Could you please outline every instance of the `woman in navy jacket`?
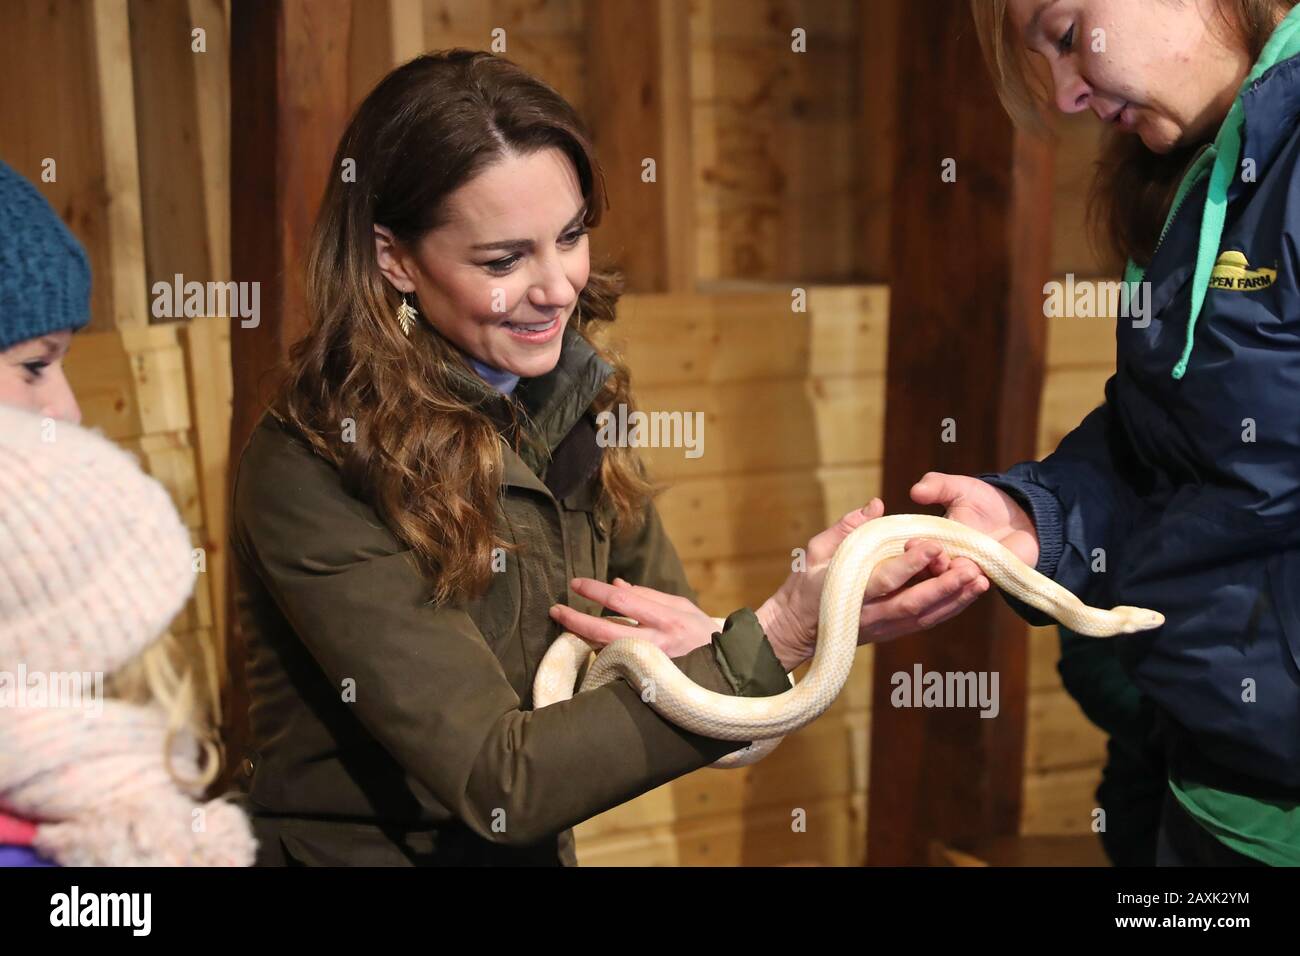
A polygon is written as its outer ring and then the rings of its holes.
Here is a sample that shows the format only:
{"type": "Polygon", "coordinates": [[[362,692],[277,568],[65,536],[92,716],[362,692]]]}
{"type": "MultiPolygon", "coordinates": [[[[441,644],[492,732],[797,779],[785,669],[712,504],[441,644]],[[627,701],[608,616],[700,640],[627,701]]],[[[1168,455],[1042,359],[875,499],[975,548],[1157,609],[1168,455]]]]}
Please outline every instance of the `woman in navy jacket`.
{"type": "MultiPolygon", "coordinates": [[[[1045,460],[1018,464],[1001,474],[973,477],[929,473],[911,492],[917,503],[944,505],[949,516],[997,536],[1037,569],[1096,606],[1135,605],[1161,610],[1167,623],[1158,631],[1116,639],[1113,650],[1151,714],[1169,776],[1160,819],[1158,862],[1170,864],[1300,864],[1300,10],[1277,0],[1199,0],[1180,4],[1118,0],[973,0],[976,23],[1003,100],[1018,119],[1028,115],[1032,97],[1025,51],[1047,60],[1057,109],[1070,113],[1090,109],[1115,132],[1096,187],[1114,246],[1129,257],[1130,308],[1117,323],[1117,372],[1106,384],[1104,400],[1045,460]]],[[[1076,694],[1101,688],[1104,663],[1076,694]]],[[[1016,607],[1031,624],[1050,623],[1028,607],[1016,607]]]]}

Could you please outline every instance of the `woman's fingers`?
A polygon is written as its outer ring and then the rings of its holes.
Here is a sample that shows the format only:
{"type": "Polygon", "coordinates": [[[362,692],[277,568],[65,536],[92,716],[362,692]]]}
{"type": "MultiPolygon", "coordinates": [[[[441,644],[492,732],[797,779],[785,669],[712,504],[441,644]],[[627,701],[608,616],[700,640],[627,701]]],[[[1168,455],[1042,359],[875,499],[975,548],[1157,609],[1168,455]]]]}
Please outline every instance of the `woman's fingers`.
{"type": "Polygon", "coordinates": [[[916,541],[907,543],[911,545],[901,555],[879,562],[873,570],[867,586],[866,597],[870,599],[896,591],[905,586],[911,579],[925,570],[943,553],[941,546],[934,542],[916,541]]]}
{"type": "Polygon", "coordinates": [[[916,504],[939,504],[946,507],[960,495],[960,479],[964,477],[935,472],[928,472],[910,488],[909,495],[916,504]]]}
{"type": "Polygon", "coordinates": [[[670,622],[671,611],[662,603],[637,592],[651,590],[632,586],[615,586],[589,578],[573,578],[570,585],[575,592],[597,603],[616,614],[634,619],[643,627],[656,628],[666,628],[670,622]]]}
{"type": "Polygon", "coordinates": [[[884,513],[884,502],[879,498],[874,498],[862,508],[855,509],[841,517],[835,524],[815,536],[809,541],[808,552],[809,565],[816,565],[828,562],[842,542],[855,530],[869,521],[881,517],[884,513]]]}
{"type": "Polygon", "coordinates": [[[581,612],[567,606],[558,604],[552,606],[549,611],[550,616],[561,628],[593,644],[603,646],[625,637],[641,637],[636,627],[581,612]]]}
{"type": "Polygon", "coordinates": [[[921,624],[922,619],[930,620],[941,614],[952,616],[976,599],[987,587],[987,580],[976,570],[951,569],[944,574],[901,591],[865,604],[861,620],[862,626],[879,636],[895,636],[932,627],[933,623],[921,624]]]}
{"type": "Polygon", "coordinates": [[[975,601],[980,596],[988,590],[989,580],[981,575],[963,585],[959,591],[947,598],[940,601],[916,617],[917,630],[928,630],[954,617],[975,601]]]}
{"type": "MultiPolygon", "coordinates": [[[[940,553],[931,563],[926,570],[931,576],[937,576],[947,571],[951,563],[951,559],[946,552],[941,549],[940,553]]],[[[905,549],[909,550],[921,544],[927,543],[922,539],[910,539],[905,545],[905,549]]]]}
{"type": "MultiPolygon", "coordinates": [[[[679,610],[696,610],[696,605],[685,597],[668,593],[644,586],[632,584],[621,578],[614,578],[612,586],[667,607],[679,610]]],[[[593,579],[580,579],[584,580],[595,580],[593,579]]]]}

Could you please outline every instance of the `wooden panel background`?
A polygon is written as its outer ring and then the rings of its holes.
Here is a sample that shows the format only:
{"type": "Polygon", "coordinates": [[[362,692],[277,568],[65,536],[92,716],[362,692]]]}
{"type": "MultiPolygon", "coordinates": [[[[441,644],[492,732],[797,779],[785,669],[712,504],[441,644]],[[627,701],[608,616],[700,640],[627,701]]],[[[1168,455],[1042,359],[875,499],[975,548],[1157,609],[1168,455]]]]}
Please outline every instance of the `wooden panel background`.
{"type": "MultiPolygon", "coordinates": [[[[704,412],[706,451],[698,460],[664,448],[647,454],[656,476],[671,485],[660,506],[706,609],[715,614],[760,601],[789,571],[791,548],[879,491],[891,213],[910,214],[910,197],[889,196],[893,91],[892,33],[902,25],[902,0],[660,0],[659,17],[680,19],[687,48],[680,60],[687,114],[664,119],[688,130],[691,147],[692,276],[672,267],[672,294],[628,296],[610,335],[626,348],[642,408],[704,412]],[[791,312],[791,290],[808,289],[808,312],[791,312]],[[808,53],[791,52],[791,29],[807,30],[808,53]]],[[[69,364],[88,421],[135,450],[170,489],[198,541],[220,552],[224,538],[226,468],[222,431],[229,421],[229,322],[148,324],[147,282],[177,271],[227,279],[229,269],[227,11],[219,0],[57,0],[17,5],[0,37],[0,84],[29,93],[0,98],[0,156],[35,180],[43,157],[58,157],[59,179],[40,186],[88,248],[95,274],[93,337],[80,337],[69,364]],[[208,28],[208,57],[189,53],[190,26],[208,28]]],[[[579,855],[584,863],[860,863],[864,857],[871,650],[863,650],[847,691],[823,720],[790,739],[765,764],[739,772],[699,771],[580,826],[579,855]],[[795,810],[806,812],[806,833],[791,829],[795,810]]],[[[550,82],[585,113],[602,93],[588,70],[590,5],[604,0],[376,0],[355,6],[349,85],[356,100],[393,64],[426,48],[489,46],[496,27],[506,30],[507,55],[550,82]]],[[[1056,635],[1048,628],[1031,639],[1023,834],[1087,833],[1105,741],[1065,695],[1055,671],[1056,635]]],[[[1039,446],[1044,454],[1097,403],[1113,362],[1113,328],[1103,320],[1052,319],[1039,446]]],[[[1085,278],[1108,270],[1083,239],[1083,205],[1096,132],[1083,120],[1061,126],[1053,268],[1085,278]]],[[[220,647],[223,583],[212,579],[177,625],[220,647]]]]}

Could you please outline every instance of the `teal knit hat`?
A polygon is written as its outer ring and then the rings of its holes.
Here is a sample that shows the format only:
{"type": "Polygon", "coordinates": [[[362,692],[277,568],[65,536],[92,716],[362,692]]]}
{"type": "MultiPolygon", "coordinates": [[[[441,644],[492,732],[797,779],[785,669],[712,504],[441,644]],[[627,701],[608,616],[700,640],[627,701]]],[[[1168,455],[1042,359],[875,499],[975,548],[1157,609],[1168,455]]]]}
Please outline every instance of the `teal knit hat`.
{"type": "Polygon", "coordinates": [[[89,319],[90,269],[86,252],[40,192],[12,168],[0,160],[0,350],[46,334],[83,328],[89,319]]]}

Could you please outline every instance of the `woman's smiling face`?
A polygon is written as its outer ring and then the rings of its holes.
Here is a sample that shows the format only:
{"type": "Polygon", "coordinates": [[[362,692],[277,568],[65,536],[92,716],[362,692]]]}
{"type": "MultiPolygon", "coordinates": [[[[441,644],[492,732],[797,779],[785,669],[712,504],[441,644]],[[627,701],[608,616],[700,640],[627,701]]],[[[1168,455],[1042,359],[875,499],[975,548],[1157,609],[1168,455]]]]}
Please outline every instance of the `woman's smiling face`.
{"type": "Polygon", "coordinates": [[[590,265],[584,218],[585,202],[574,164],[562,150],[550,147],[527,155],[508,154],[447,197],[447,223],[427,233],[412,249],[393,241],[385,228],[375,227],[379,268],[400,292],[415,292],[421,312],[439,333],[477,360],[528,379],[551,372],[559,360],[564,330],[588,280],[590,265]]]}
{"type": "Polygon", "coordinates": [[[1251,65],[1250,56],[1231,36],[1218,11],[1218,0],[1008,0],[1010,27],[1019,33],[1030,50],[1045,57],[1050,67],[1056,107],[1067,114],[1090,109],[1103,121],[1138,135],[1151,152],[1166,153],[1177,147],[1210,141],[1225,117],[1251,65]]]}

